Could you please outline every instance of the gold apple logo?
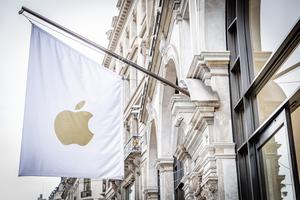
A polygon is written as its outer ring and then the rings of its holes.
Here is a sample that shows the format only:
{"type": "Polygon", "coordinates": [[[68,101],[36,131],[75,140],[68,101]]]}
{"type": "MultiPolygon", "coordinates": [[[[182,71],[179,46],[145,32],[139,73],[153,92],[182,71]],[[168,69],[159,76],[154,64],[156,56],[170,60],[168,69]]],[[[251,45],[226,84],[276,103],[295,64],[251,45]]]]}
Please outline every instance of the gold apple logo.
{"type": "MultiPolygon", "coordinates": [[[[61,112],[56,116],[54,126],[56,135],[62,144],[66,145],[73,144],[77,144],[81,146],[83,146],[89,143],[93,136],[93,133],[89,131],[88,124],[89,119],[93,116],[90,112],[82,111],[74,112],[66,110],[61,112]]],[[[80,109],[84,106],[85,102],[86,101],[81,101],[76,105],[75,110],[79,110],[80,109]]]]}

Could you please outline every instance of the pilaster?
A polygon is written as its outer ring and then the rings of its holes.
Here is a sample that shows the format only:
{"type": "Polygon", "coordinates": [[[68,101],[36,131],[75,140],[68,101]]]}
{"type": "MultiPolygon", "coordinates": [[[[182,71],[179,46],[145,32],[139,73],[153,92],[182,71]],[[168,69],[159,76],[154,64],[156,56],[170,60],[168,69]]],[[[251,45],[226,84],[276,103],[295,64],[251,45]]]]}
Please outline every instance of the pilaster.
{"type": "Polygon", "coordinates": [[[159,171],[160,175],[160,198],[166,200],[173,200],[174,198],[174,190],[173,192],[174,185],[173,166],[173,158],[159,158],[156,163],[156,167],[159,171]]]}
{"type": "Polygon", "coordinates": [[[194,94],[190,91],[196,107],[189,124],[189,129],[184,144],[194,164],[191,167],[191,172],[199,175],[190,175],[190,185],[193,185],[195,198],[200,199],[231,199],[238,199],[237,190],[237,181],[236,172],[235,155],[231,123],[229,85],[228,74],[229,52],[225,51],[202,51],[200,54],[195,56],[190,67],[188,74],[188,80],[194,82],[198,81],[198,87],[202,90],[201,95],[194,94]],[[195,184],[199,186],[195,190],[195,184]]]}

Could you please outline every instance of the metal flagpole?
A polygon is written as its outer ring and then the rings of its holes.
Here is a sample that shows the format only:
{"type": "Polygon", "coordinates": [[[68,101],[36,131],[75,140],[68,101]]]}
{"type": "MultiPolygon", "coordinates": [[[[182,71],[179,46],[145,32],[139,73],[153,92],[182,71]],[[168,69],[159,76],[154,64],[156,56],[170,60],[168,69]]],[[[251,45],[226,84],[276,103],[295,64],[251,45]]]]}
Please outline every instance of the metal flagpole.
{"type": "Polygon", "coordinates": [[[175,89],[188,96],[190,96],[189,92],[186,90],[167,80],[148,70],[129,60],[119,55],[114,52],[109,50],[82,36],[72,31],[53,21],[23,6],[22,6],[21,10],[17,13],[22,14],[24,11],[50,24],[55,27],[64,31],[76,38],[96,48],[113,57],[119,60],[128,65],[133,67],[138,70],[163,83],[175,89]]]}

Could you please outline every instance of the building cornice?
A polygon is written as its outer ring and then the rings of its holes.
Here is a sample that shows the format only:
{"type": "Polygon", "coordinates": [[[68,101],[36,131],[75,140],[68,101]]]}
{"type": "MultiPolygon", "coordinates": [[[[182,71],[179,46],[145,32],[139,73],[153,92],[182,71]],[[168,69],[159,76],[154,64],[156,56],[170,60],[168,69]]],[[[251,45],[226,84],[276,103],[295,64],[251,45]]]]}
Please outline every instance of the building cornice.
{"type": "Polygon", "coordinates": [[[199,79],[206,83],[206,80],[211,78],[212,75],[227,76],[228,76],[228,68],[230,52],[226,51],[204,51],[199,55],[195,55],[193,59],[186,78],[190,78],[199,79]]]}
{"type": "MultiPolygon", "coordinates": [[[[108,49],[115,52],[117,44],[121,35],[126,21],[132,4],[132,0],[123,0],[122,3],[120,2],[122,1],[118,1],[117,7],[119,7],[121,5],[119,14],[117,18],[113,18],[114,23],[113,21],[114,26],[112,31],[109,36],[110,40],[108,45],[108,49]]],[[[105,55],[104,59],[103,60],[103,65],[106,67],[108,67],[111,61],[111,56],[105,55]]]]}

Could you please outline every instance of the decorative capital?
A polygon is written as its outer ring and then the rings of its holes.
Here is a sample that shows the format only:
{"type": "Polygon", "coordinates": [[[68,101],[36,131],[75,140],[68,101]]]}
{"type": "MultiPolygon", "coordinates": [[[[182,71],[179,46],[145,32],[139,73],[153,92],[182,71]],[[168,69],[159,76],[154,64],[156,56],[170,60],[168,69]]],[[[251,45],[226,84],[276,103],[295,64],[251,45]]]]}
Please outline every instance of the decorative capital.
{"type": "Polygon", "coordinates": [[[195,106],[194,102],[190,102],[192,101],[185,95],[179,94],[177,95],[173,95],[168,106],[171,111],[173,116],[177,116],[180,114],[193,113],[195,106]]]}
{"type": "Polygon", "coordinates": [[[195,55],[192,61],[187,77],[190,78],[194,78],[202,80],[205,84],[208,84],[206,80],[211,78],[211,76],[217,76],[215,75],[223,76],[227,76],[228,74],[228,66],[230,59],[230,52],[228,51],[204,51],[199,55],[195,55]]]}
{"type": "Polygon", "coordinates": [[[156,160],[156,169],[158,169],[161,173],[171,171],[173,171],[173,158],[160,158],[156,160]]]}
{"type": "Polygon", "coordinates": [[[183,161],[188,158],[190,157],[185,147],[183,147],[185,146],[181,144],[179,145],[178,145],[174,155],[178,160],[183,161]]]}

